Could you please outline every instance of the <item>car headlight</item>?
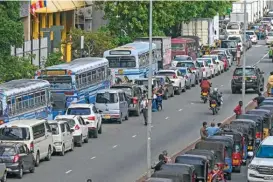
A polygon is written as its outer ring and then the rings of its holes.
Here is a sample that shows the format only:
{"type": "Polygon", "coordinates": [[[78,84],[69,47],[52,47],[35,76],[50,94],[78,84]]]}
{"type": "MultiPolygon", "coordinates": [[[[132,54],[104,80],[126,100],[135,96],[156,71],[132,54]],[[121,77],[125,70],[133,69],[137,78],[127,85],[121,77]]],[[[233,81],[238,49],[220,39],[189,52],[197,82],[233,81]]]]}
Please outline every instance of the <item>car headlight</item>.
{"type": "Polygon", "coordinates": [[[256,165],[250,164],[248,167],[249,169],[256,170],[258,166],[256,165]]]}

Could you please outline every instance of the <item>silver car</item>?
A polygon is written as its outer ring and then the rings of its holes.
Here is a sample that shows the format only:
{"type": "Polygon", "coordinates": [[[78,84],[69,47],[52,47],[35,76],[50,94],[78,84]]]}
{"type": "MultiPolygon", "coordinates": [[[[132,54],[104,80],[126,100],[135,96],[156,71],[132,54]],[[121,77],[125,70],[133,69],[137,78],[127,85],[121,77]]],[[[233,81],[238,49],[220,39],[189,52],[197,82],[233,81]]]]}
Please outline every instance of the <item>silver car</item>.
{"type": "Polygon", "coordinates": [[[176,67],[186,67],[190,69],[191,69],[191,70],[195,75],[195,83],[198,84],[200,80],[201,82],[203,78],[203,76],[202,69],[200,64],[196,61],[181,61],[176,63],[176,67]]]}

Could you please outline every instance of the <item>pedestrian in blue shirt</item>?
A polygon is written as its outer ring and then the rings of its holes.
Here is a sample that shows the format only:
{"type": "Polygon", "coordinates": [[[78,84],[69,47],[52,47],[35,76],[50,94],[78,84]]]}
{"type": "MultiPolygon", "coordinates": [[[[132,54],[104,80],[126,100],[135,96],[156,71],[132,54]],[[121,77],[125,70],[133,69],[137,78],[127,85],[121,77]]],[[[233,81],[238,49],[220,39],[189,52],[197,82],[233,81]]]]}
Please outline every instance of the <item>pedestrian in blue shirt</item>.
{"type": "Polygon", "coordinates": [[[207,127],[207,130],[208,136],[212,136],[218,132],[219,131],[219,127],[217,127],[216,128],[215,123],[212,122],[210,127],[207,127]]]}

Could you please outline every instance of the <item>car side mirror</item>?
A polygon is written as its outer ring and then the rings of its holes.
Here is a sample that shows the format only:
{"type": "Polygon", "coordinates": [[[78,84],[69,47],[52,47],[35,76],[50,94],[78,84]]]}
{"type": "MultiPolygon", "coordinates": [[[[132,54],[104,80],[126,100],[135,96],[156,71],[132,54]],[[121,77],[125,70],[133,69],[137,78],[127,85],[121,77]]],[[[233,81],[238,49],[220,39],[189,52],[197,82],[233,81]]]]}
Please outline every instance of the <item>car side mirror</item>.
{"type": "Polygon", "coordinates": [[[70,131],[72,134],[75,130],[74,129],[70,129],[70,131]]]}
{"type": "Polygon", "coordinates": [[[176,83],[173,81],[171,81],[171,83],[176,83]]]}

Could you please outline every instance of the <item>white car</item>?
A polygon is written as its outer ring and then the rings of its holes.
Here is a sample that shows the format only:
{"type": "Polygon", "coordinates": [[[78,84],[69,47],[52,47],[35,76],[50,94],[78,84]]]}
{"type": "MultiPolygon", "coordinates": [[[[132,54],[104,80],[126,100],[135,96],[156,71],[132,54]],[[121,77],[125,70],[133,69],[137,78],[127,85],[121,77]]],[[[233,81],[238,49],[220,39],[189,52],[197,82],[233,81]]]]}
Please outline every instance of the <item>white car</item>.
{"type": "Polygon", "coordinates": [[[52,132],[53,140],[54,144],[53,149],[54,152],[58,153],[62,156],[64,156],[66,151],[73,151],[74,149],[73,129],[71,129],[67,121],[57,120],[59,121],[53,120],[49,121],[48,122],[52,132]]]}
{"type": "Polygon", "coordinates": [[[76,144],[78,144],[79,147],[81,147],[83,143],[88,143],[88,128],[86,123],[82,117],[81,116],[71,115],[57,115],[55,119],[56,121],[63,120],[67,121],[70,127],[70,128],[74,130],[73,133],[73,137],[75,145],[76,144]]]}
{"type": "Polygon", "coordinates": [[[179,55],[175,56],[175,58],[171,61],[171,65],[172,67],[176,67],[176,65],[178,62],[185,61],[193,61],[192,57],[187,55],[179,55]]]}
{"type": "Polygon", "coordinates": [[[168,76],[172,82],[172,84],[174,88],[176,94],[179,95],[180,95],[181,92],[185,92],[186,90],[186,79],[178,69],[174,68],[173,68],[169,70],[162,70],[158,71],[156,75],[163,76],[161,75],[168,76]]]}
{"type": "Polygon", "coordinates": [[[243,40],[242,36],[238,34],[239,35],[229,35],[227,39],[228,40],[236,40],[237,42],[237,44],[240,48],[241,53],[243,50],[243,40]]]}
{"type": "Polygon", "coordinates": [[[246,34],[250,36],[251,41],[253,44],[257,44],[258,43],[258,39],[256,33],[255,35],[255,31],[251,30],[247,30],[246,33],[246,34]]]}
{"type": "Polygon", "coordinates": [[[271,44],[273,41],[273,32],[268,32],[268,35],[266,37],[266,44],[271,44]]]}
{"type": "Polygon", "coordinates": [[[82,117],[86,123],[88,128],[88,134],[91,139],[92,135],[94,138],[98,138],[98,134],[101,134],[102,132],[102,118],[100,112],[95,106],[94,104],[71,104],[67,110],[66,113],[66,115],[78,115],[82,117]]]}
{"type": "Polygon", "coordinates": [[[197,58],[197,62],[201,65],[203,76],[203,78],[208,78],[208,79],[212,78],[212,71],[209,66],[208,62],[206,60],[208,59],[204,58],[197,58]]]}
{"type": "Polygon", "coordinates": [[[273,180],[273,175],[272,171],[273,165],[273,157],[272,159],[273,153],[273,136],[269,136],[263,140],[256,151],[254,155],[253,152],[249,152],[248,155],[250,157],[254,156],[248,166],[247,175],[247,181],[250,182],[272,182],[273,180]]]}
{"type": "Polygon", "coordinates": [[[217,74],[215,75],[219,75],[224,72],[224,63],[220,60],[220,56],[216,54],[211,54],[213,55],[206,55],[202,57],[207,58],[212,58],[215,63],[217,68],[217,72],[216,72],[217,74]]]}

